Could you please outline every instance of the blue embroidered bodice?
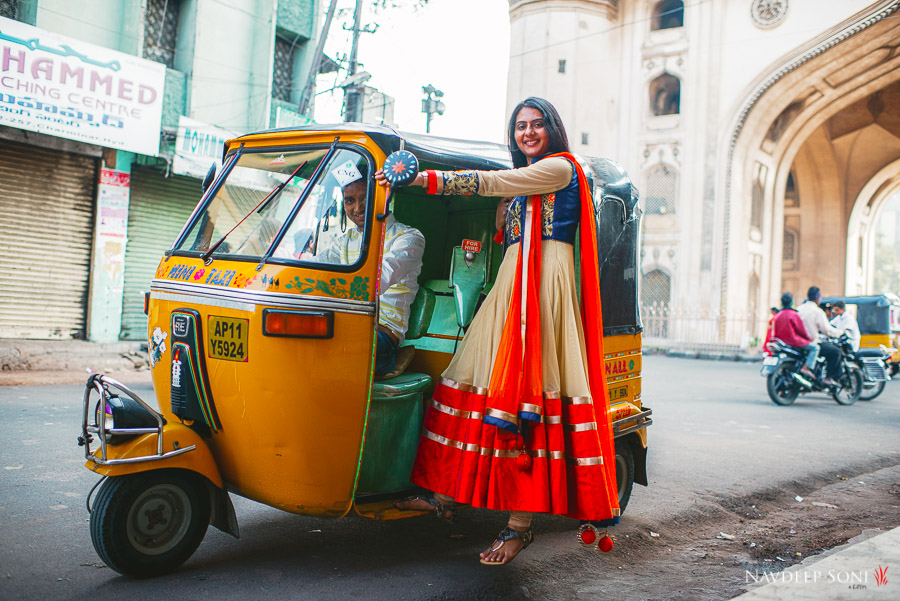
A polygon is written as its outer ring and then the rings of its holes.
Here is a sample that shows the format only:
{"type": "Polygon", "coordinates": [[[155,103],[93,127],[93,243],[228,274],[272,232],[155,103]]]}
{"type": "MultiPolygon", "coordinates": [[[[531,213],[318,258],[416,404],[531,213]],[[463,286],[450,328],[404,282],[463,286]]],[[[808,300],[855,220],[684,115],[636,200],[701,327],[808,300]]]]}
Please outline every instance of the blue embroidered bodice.
{"type": "MultiPolygon", "coordinates": [[[[580,205],[579,184],[577,174],[573,168],[572,178],[567,186],[557,192],[541,195],[542,239],[550,239],[574,244],[576,233],[580,218],[580,205]]],[[[518,196],[511,202],[507,211],[507,218],[504,230],[504,247],[520,241],[522,229],[524,225],[525,196],[518,196]]]]}

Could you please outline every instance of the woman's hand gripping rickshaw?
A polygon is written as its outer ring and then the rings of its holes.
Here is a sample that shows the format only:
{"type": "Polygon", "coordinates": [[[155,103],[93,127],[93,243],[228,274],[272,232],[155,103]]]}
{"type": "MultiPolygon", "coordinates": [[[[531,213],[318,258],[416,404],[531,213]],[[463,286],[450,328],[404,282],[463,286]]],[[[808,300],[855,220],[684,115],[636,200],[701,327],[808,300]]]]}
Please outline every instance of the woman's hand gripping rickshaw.
{"type": "MultiPolygon", "coordinates": [[[[82,433],[87,468],[102,476],[91,508],[90,529],[95,551],[112,569],[130,576],[151,576],[174,570],[194,553],[209,525],[239,536],[231,493],[293,513],[328,518],[355,516],[386,520],[423,514],[397,509],[393,503],[414,491],[410,478],[426,404],[479,304],[496,279],[502,252],[493,241],[496,200],[475,195],[428,198],[421,188],[376,186],[374,176],[390,154],[403,149],[415,156],[421,169],[509,169],[509,152],[501,145],[406,134],[378,126],[347,124],[255,133],[227,142],[221,172],[205,181],[203,197],[173,245],[161,260],[144,304],[148,319],[148,346],[156,404],[105,375],[91,375],[85,388],[82,433]],[[400,349],[390,373],[376,377],[375,358],[387,265],[383,260],[394,219],[417,229],[427,240],[400,349]],[[364,209],[355,216],[345,212],[342,192],[354,182],[364,184],[364,209]]],[[[585,170],[593,178],[609,404],[607,409],[613,425],[619,508],[625,509],[635,481],[646,486],[646,427],[652,422],[641,400],[641,329],[637,300],[636,255],[639,221],[637,194],[622,169],[608,160],[589,160],[585,170]]]]}

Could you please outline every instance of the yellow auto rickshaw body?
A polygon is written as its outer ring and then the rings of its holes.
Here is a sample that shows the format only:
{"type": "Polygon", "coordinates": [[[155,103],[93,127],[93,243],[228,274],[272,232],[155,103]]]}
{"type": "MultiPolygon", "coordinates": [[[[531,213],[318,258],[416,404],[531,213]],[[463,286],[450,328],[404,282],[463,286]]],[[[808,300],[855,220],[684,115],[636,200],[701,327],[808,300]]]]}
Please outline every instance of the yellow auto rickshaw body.
{"type": "MultiPolygon", "coordinates": [[[[251,134],[226,142],[223,167],[170,251],[161,260],[147,298],[148,334],[153,384],[164,425],[160,426],[165,441],[177,432],[190,431],[196,451],[148,461],[139,467],[129,460],[153,455],[154,433],[120,445],[114,440],[88,455],[88,467],[105,475],[120,475],[162,466],[197,471],[216,486],[288,512],[339,518],[356,506],[358,514],[384,518],[395,516],[379,498],[410,488],[408,477],[425,403],[463,335],[453,307],[458,301],[449,285],[451,257],[462,242],[477,242],[486,264],[485,293],[495,278],[503,252],[492,241],[496,200],[474,196],[427,197],[420,189],[399,189],[390,200],[387,189],[374,183],[373,175],[392,151],[404,147],[416,155],[422,169],[499,169],[511,167],[504,146],[402,134],[388,128],[347,124],[326,129],[313,127],[251,134]],[[389,212],[422,232],[426,240],[419,295],[425,308],[403,345],[416,347],[406,372],[383,381],[373,377],[381,258],[389,212]],[[341,207],[341,190],[355,181],[365,181],[368,202],[357,255],[326,261],[324,247],[349,229],[341,207]],[[400,484],[378,485],[384,468],[405,471],[400,484]]],[[[646,485],[646,427],[652,422],[641,398],[641,329],[636,297],[637,192],[613,163],[593,161],[587,165],[594,177],[604,308],[606,368],[617,449],[617,468],[631,469],[633,480],[646,485]]]]}

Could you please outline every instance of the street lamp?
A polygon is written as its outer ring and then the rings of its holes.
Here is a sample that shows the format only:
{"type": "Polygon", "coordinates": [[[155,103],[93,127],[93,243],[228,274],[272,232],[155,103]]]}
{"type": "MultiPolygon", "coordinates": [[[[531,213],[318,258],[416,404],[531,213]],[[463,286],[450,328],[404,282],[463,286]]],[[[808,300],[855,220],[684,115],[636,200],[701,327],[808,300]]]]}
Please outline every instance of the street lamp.
{"type": "Polygon", "coordinates": [[[430,126],[432,115],[435,114],[442,115],[446,107],[444,103],[438,99],[443,97],[444,93],[440,90],[436,89],[432,84],[423,87],[423,92],[427,95],[422,101],[422,112],[426,114],[426,132],[430,134],[430,126]]]}

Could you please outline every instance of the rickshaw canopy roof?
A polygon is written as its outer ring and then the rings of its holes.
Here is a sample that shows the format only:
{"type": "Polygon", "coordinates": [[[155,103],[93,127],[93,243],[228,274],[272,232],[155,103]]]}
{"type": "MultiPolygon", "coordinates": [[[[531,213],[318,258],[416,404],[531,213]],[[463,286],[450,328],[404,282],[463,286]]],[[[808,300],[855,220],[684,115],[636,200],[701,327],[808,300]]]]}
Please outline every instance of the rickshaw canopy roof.
{"type": "Polygon", "coordinates": [[[400,150],[402,144],[404,149],[413,153],[422,162],[439,169],[455,170],[462,169],[485,170],[495,170],[513,168],[509,150],[505,145],[489,142],[454,139],[425,134],[402,132],[385,126],[357,123],[341,123],[339,124],[320,124],[260,131],[236,138],[238,140],[260,134],[294,133],[331,131],[338,132],[360,132],[369,137],[387,154],[400,150]]]}
{"type": "Polygon", "coordinates": [[[891,305],[896,305],[900,306],[900,297],[893,294],[887,293],[888,294],[876,295],[852,296],[833,296],[822,298],[820,302],[832,304],[836,301],[841,301],[846,304],[865,305],[873,305],[877,307],[887,307],[891,305]]]}

